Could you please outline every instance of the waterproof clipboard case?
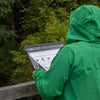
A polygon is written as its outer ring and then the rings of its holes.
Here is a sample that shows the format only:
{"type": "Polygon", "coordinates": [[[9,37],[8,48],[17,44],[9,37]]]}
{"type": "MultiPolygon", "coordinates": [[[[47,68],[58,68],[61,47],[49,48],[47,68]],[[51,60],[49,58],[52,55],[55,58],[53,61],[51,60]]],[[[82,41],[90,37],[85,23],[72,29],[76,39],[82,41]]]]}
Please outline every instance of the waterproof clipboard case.
{"type": "Polygon", "coordinates": [[[50,43],[42,44],[34,45],[24,46],[24,48],[28,56],[28,58],[29,58],[34,69],[36,69],[36,67],[37,67],[41,68],[45,71],[49,70],[50,65],[53,59],[56,55],[58,51],[63,45],[61,42],[56,42],[58,43],[50,43]]]}

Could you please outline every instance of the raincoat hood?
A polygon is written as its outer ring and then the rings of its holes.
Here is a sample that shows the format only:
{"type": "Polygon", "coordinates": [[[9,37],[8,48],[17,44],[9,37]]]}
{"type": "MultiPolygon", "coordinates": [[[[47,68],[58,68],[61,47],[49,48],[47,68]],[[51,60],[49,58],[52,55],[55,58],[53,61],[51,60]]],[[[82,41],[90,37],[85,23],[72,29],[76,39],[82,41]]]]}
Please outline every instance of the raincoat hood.
{"type": "Polygon", "coordinates": [[[85,5],[81,6],[75,10],[71,12],[70,20],[70,24],[66,39],[68,43],[72,43],[78,41],[94,42],[96,42],[100,41],[100,8],[96,6],[92,5],[85,5]]]}

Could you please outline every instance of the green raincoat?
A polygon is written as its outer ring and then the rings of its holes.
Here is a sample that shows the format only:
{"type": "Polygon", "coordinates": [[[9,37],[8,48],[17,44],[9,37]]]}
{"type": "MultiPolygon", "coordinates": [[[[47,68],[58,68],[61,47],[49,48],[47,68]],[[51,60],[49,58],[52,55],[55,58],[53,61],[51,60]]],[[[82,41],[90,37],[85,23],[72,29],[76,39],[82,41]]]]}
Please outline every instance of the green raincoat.
{"type": "Polygon", "coordinates": [[[39,93],[41,97],[45,98],[47,100],[100,100],[100,8],[96,6],[90,5],[83,5],[85,6],[81,6],[75,10],[71,12],[70,20],[70,24],[69,29],[67,35],[67,41],[69,44],[62,47],[59,51],[56,56],[53,60],[51,64],[50,69],[49,71],[45,72],[41,69],[37,69],[34,74],[34,77],[36,82],[38,93],[39,93]]]}

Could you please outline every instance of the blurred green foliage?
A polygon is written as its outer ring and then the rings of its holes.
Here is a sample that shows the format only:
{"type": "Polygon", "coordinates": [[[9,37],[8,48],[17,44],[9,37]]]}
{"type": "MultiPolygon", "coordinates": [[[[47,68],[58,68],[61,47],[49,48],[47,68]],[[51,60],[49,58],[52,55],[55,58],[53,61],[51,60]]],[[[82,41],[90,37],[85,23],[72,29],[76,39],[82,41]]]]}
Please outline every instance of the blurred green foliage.
{"type": "Polygon", "coordinates": [[[9,14],[12,10],[12,6],[14,2],[14,0],[0,0],[0,43],[4,41],[7,41],[8,38],[14,38],[12,37],[16,36],[12,30],[11,29],[11,25],[10,21],[9,14]]]}
{"type": "Polygon", "coordinates": [[[24,82],[33,80],[32,79],[32,70],[33,72],[32,66],[24,50],[24,46],[28,45],[32,45],[44,43],[56,42],[60,41],[64,43],[62,44],[67,44],[66,40],[66,36],[68,29],[70,21],[69,22],[70,12],[73,10],[82,5],[87,4],[92,4],[100,6],[100,1],[98,0],[27,0],[1,0],[0,3],[0,73],[3,73],[3,75],[6,75],[10,77],[9,83],[14,84],[24,82]],[[14,30],[12,26],[15,26],[15,30],[14,30]],[[17,38],[13,38],[16,37],[17,35],[17,38]],[[13,19],[13,20],[11,19],[12,17],[13,19]],[[12,15],[13,13],[13,17],[12,15]]]}

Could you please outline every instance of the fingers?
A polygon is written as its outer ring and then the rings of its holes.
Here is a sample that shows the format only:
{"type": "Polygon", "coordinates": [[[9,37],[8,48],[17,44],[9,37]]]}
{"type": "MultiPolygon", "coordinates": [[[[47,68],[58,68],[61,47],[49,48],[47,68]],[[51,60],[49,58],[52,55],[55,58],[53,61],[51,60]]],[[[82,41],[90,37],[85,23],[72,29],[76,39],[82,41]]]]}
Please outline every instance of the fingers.
{"type": "Polygon", "coordinates": [[[34,72],[36,71],[33,71],[32,78],[33,76],[33,82],[34,80],[34,72]]]}
{"type": "MultiPolygon", "coordinates": [[[[34,70],[32,74],[33,80],[34,82],[34,72],[35,72],[34,70]]],[[[36,70],[40,67],[36,67],[35,70],[36,70]]]]}
{"type": "Polygon", "coordinates": [[[33,70],[33,76],[34,74],[35,70],[34,72],[33,70]]]}

